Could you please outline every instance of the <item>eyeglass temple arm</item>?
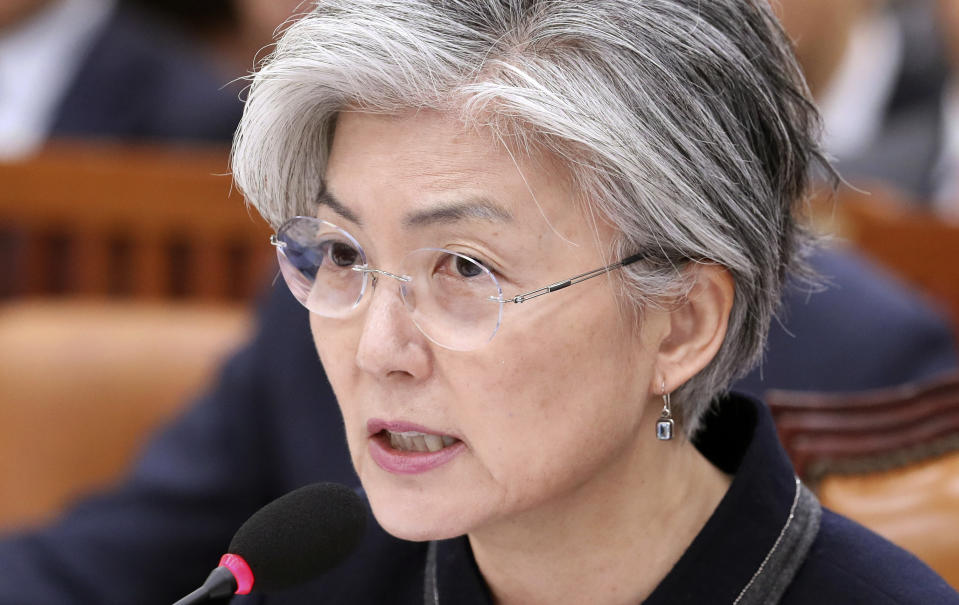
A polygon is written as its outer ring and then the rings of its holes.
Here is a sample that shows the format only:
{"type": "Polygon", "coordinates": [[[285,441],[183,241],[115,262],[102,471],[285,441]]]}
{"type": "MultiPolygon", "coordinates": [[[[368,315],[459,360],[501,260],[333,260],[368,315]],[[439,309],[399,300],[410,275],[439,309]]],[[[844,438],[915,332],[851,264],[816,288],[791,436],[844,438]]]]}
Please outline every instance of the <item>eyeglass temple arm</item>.
{"type": "Polygon", "coordinates": [[[510,302],[518,304],[526,301],[570,286],[603,274],[618,268],[623,267],[641,260],[648,256],[648,252],[641,252],[628,256],[617,262],[604,267],[580,274],[563,281],[559,282],[507,299],[492,299],[498,302],[510,302]]]}

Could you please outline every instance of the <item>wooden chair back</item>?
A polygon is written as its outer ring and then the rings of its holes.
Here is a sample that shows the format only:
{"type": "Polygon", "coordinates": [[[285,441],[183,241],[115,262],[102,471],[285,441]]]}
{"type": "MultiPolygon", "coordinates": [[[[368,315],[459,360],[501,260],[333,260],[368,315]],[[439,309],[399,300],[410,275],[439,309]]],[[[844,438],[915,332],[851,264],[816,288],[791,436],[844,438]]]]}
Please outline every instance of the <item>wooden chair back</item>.
{"type": "Polygon", "coordinates": [[[273,259],[268,243],[269,227],[244,205],[241,194],[231,190],[227,147],[159,147],[62,143],[53,145],[33,157],[13,163],[0,163],[0,233],[0,297],[62,295],[155,299],[244,300],[260,290],[273,259]]]}
{"type": "Polygon", "coordinates": [[[959,373],[920,383],[860,393],[814,393],[771,390],[765,394],[781,439],[800,476],[817,490],[823,504],[857,521],[919,556],[954,586],[959,588],[959,493],[959,373]]]}
{"type": "Polygon", "coordinates": [[[232,188],[226,147],[166,147],[79,143],[55,144],[26,160],[0,164],[0,374],[0,493],[17,495],[0,499],[0,527],[18,526],[48,518],[79,494],[118,478],[150,432],[177,413],[211,377],[222,357],[243,341],[250,327],[249,312],[243,302],[258,294],[275,269],[274,253],[267,240],[271,231],[232,188]]]}

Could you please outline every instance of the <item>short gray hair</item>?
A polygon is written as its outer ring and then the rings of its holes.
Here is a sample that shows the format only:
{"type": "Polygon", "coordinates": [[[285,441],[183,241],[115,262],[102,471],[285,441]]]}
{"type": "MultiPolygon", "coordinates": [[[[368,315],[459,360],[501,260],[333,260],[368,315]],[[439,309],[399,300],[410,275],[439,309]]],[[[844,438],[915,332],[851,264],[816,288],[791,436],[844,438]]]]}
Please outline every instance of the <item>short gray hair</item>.
{"type": "Polygon", "coordinates": [[[621,235],[611,256],[653,249],[651,260],[629,267],[627,292],[638,307],[689,292],[690,283],[681,267],[690,262],[716,263],[729,269],[737,287],[726,339],[713,361],[675,393],[676,411],[687,435],[693,435],[713,398],[760,359],[771,319],[777,311],[787,273],[801,268],[811,239],[796,220],[797,207],[808,191],[810,166],[824,161],[818,145],[819,122],[790,45],[765,0],[323,0],[289,27],[254,76],[233,150],[234,179],[247,198],[274,227],[295,214],[314,214],[338,111],[350,107],[384,114],[425,107],[454,113],[517,149],[545,149],[565,161],[586,207],[613,221],[621,235]]]}

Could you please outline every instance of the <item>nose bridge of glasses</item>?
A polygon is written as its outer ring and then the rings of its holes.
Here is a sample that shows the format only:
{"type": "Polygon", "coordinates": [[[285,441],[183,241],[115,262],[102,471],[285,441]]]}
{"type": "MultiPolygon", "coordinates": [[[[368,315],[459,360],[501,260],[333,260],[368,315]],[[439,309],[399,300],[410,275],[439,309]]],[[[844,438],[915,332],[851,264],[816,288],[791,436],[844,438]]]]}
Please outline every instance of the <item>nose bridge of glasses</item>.
{"type": "Polygon", "coordinates": [[[351,270],[370,276],[374,279],[374,282],[379,275],[384,275],[402,282],[408,283],[413,279],[409,276],[391,273],[387,271],[366,266],[354,265],[351,270]]]}
{"type": "Polygon", "coordinates": [[[383,270],[370,267],[366,265],[356,265],[351,267],[352,271],[359,273],[365,278],[368,277],[371,279],[371,285],[374,290],[378,283],[378,277],[382,275],[396,280],[400,282],[398,290],[399,296],[408,312],[411,312],[414,305],[414,299],[410,290],[409,285],[412,281],[412,277],[407,275],[398,274],[383,270]]]}

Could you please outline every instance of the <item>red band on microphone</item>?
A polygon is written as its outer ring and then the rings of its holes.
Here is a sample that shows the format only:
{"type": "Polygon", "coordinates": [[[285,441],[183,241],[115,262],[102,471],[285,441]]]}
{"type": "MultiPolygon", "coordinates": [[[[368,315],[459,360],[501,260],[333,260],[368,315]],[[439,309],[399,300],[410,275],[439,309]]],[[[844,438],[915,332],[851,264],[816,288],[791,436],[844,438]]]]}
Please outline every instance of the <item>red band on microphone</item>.
{"type": "Polygon", "coordinates": [[[235,593],[243,595],[251,592],[254,582],[254,577],[251,569],[244,559],[238,555],[230,554],[224,554],[220,560],[219,565],[228,568],[231,572],[236,580],[237,586],[235,593]]]}

